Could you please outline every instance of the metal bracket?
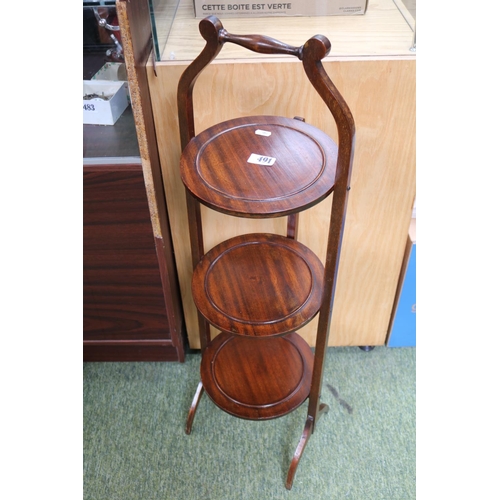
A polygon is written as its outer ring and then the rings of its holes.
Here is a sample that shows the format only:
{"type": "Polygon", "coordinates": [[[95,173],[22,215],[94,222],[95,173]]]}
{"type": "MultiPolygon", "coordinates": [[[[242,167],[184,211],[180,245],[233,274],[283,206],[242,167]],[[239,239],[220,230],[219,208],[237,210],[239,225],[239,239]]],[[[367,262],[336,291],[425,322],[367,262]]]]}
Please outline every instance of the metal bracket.
{"type": "Polygon", "coordinates": [[[108,30],[113,31],[119,31],[121,27],[117,26],[108,24],[106,19],[101,17],[97,8],[93,8],[93,11],[96,19],[99,25],[100,26],[108,30]]]}

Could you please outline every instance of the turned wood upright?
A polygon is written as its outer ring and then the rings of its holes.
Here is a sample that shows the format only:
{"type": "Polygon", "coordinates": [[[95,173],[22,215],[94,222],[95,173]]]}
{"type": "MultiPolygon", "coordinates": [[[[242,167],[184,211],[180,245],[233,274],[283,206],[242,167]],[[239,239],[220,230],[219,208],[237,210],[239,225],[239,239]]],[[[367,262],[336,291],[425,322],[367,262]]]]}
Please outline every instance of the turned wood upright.
{"type": "Polygon", "coordinates": [[[180,77],[178,89],[178,109],[182,151],[180,170],[186,189],[193,268],[192,293],[197,308],[202,352],[201,379],[187,419],[186,432],[190,433],[197,406],[204,391],[222,410],[241,418],[256,420],[275,418],[293,411],[309,397],[308,414],[304,430],[290,465],[286,485],[290,490],[300,458],[320,416],[329,409],[320,401],[323,369],[328,341],[354,148],[355,123],[347,105],[320,63],[330,50],[330,42],[323,35],[316,35],[299,47],[293,47],[271,38],[257,35],[234,35],[227,32],[217,18],[212,16],[200,21],[200,32],[206,43],[205,48],[180,77]],[[297,118],[270,116],[238,117],[213,126],[197,135],[194,126],[193,88],[199,74],[216,57],[228,41],[258,53],[290,55],[302,61],[305,73],[333,116],[338,130],[338,146],[327,134],[297,118]],[[237,217],[258,218],[288,216],[287,235],[253,233],[234,237],[205,252],[200,203],[214,210],[237,217]],[[311,250],[297,240],[298,214],[333,194],[325,266],[311,250]],[[319,314],[318,329],[314,354],[304,340],[295,332],[319,314]],[[222,332],[211,340],[210,324],[222,332]]]}

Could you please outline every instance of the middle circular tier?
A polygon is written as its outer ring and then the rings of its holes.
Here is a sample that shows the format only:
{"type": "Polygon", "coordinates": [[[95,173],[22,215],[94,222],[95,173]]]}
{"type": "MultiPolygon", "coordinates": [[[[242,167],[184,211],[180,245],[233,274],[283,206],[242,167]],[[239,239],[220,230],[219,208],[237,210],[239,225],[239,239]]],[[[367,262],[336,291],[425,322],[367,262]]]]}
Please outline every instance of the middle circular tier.
{"type": "Polygon", "coordinates": [[[300,328],[312,319],[319,310],[322,299],[324,267],[318,257],[309,249],[298,241],[275,234],[256,233],[238,236],[225,241],[207,252],[195,269],[192,282],[192,291],[195,304],[207,321],[220,330],[231,333],[258,337],[284,334],[300,328]]]}

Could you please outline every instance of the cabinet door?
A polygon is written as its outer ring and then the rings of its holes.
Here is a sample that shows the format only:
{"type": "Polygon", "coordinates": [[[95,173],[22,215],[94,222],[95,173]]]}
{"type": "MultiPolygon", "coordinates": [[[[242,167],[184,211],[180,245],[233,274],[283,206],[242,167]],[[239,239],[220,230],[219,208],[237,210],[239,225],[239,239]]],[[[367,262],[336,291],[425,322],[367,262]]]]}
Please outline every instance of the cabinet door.
{"type": "Polygon", "coordinates": [[[102,166],[84,167],[83,183],[83,255],[84,297],[83,309],[84,321],[84,361],[129,360],[178,360],[179,356],[173,343],[162,285],[141,165],[134,165],[110,167],[102,166]]]}

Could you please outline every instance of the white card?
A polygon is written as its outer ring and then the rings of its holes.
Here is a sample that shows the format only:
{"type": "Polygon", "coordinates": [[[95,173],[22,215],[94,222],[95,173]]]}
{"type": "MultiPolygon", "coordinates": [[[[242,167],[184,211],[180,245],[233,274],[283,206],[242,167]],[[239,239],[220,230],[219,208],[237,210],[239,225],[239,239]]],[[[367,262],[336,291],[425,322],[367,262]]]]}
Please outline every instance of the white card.
{"type": "Polygon", "coordinates": [[[255,154],[252,153],[248,159],[247,162],[249,163],[266,166],[271,166],[275,163],[276,159],[276,158],[272,157],[255,154]]]}
{"type": "Polygon", "coordinates": [[[259,129],[255,131],[255,133],[256,135],[265,136],[267,137],[271,135],[271,132],[259,129]]]}

